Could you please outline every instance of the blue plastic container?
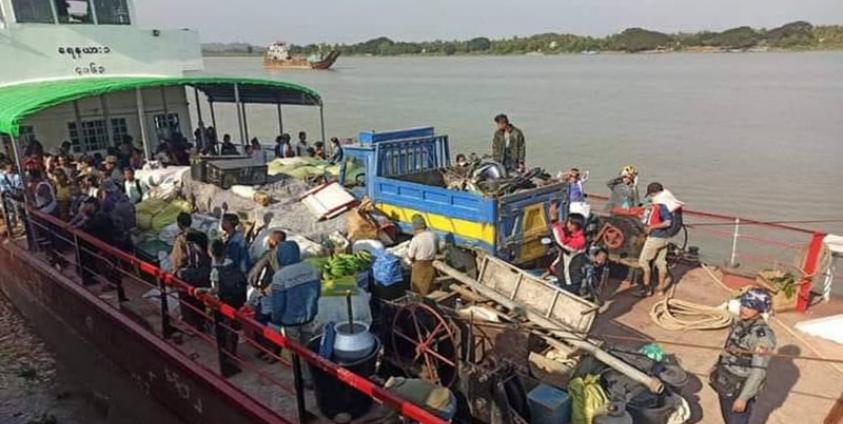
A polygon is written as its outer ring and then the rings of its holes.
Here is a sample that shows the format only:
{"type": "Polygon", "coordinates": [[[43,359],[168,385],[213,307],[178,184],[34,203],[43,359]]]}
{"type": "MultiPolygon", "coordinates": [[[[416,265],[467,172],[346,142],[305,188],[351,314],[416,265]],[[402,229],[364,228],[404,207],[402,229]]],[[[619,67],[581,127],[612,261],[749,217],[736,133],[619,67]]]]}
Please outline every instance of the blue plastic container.
{"type": "Polygon", "coordinates": [[[528,393],[528,404],[530,409],[531,419],[531,424],[569,424],[571,416],[571,400],[567,392],[545,384],[541,384],[528,393]]]}

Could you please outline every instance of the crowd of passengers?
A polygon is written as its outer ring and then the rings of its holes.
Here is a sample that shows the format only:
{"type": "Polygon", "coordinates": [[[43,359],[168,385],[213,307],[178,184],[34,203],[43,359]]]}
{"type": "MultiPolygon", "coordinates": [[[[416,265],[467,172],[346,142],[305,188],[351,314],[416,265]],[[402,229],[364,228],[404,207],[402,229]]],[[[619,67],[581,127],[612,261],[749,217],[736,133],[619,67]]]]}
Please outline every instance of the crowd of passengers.
{"type": "MultiPolygon", "coordinates": [[[[135,253],[131,235],[137,224],[135,207],[144,197],[143,189],[134,172],[146,164],[142,150],[135,148],[131,137],[127,138],[116,147],[110,148],[106,155],[73,155],[71,142],[63,142],[57,152],[46,152],[40,142],[32,140],[25,146],[22,157],[23,176],[16,168],[13,160],[0,154],[0,186],[8,229],[17,227],[24,212],[19,204],[27,197],[36,209],[127,253],[135,253]]],[[[298,245],[280,231],[271,234],[267,253],[253,265],[237,214],[224,214],[221,219],[222,239],[209,240],[207,235],[191,228],[191,214],[183,213],[176,218],[179,230],[170,255],[172,273],[196,288],[197,293],[207,293],[238,309],[247,303],[247,284],[255,287],[250,303],[259,322],[277,326],[299,341],[310,336],[301,327],[313,320],[319,295],[320,273],[302,260],[298,245]]],[[[255,138],[241,152],[226,133],[219,142],[213,127],[194,132],[195,143],[191,144],[181,136],[159,141],[152,160],[161,165],[189,165],[190,154],[247,156],[263,162],[268,160],[267,150],[255,138]]],[[[306,132],[300,131],[297,144],[292,145],[288,134],[280,134],[273,149],[276,158],[307,157],[338,162],[344,157],[339,139],[331,138],[331,158],[321,142],[309,144],[306,132]]],[[[91,285],[109,281],[116,283],[103,285],[106,290],[117,289],[120,301],[128,300],[115,270],[100,265],[96,247],[82,240],[80,246],[81,277],[84,284],[91,285]]],[[[215,332],[221,346],[220,363],[224,376],[230,376],[239,372],[235,358],[238,341],[237,323],[217,314],[215,332]]],[[[50,222],[39,222],[32,230],[38,243],[51,246],[46,251],[52,264],[59,269],[69,264],[59,253],[70,244],[50,222]]],[[[210,332],[202,302],[187,294],[180,296],[183,318],[195,331],[210,332]]],[[[262,358],[274,362],[273,355],[261,354],[262,358]]]]}

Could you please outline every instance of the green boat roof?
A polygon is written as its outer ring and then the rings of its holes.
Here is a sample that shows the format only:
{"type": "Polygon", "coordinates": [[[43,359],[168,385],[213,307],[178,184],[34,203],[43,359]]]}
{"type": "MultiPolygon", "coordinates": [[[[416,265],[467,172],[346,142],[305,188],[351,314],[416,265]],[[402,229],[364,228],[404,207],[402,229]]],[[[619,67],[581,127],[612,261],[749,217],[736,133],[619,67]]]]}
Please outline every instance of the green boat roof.
{"type": "Polygon", "coordinates": [[[141,88],[175,86],[192,86],[205,93],[211,102],[235,102],[234,83],[238,84],[241,103],[281,104],[311,106],[321,106],[322,102],[320,95],[310,88],[282,81],[229,77],[189,76],[187,77],[110,77],[58,80],[24,83],[0,87],[0,132],[17,137],[21,121],[27,117],[54,106],[89,97],[116,92],[141,88]]]}

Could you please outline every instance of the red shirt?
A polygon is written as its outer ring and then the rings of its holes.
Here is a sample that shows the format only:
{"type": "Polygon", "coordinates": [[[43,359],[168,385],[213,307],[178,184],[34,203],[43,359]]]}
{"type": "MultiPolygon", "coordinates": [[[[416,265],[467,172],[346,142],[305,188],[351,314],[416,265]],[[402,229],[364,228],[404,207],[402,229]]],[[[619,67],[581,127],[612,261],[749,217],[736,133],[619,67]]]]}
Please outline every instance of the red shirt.
{"type": "Polygon", "coordinates": [[[572,233],[567,230],[562,222],[557,222],[552,225],[553,233],[556,243],[572,251],[577,251],[585,249],[586,243],[585,235],[583,230],[579,230],[572,233]]]}

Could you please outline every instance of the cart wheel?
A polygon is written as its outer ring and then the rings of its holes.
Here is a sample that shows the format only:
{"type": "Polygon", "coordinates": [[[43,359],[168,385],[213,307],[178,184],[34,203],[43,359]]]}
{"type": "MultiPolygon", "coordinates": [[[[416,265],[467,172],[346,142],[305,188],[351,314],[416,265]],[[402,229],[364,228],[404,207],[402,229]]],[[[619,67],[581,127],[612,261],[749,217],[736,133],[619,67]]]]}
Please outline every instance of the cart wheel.
{"type": "Polygon", "coordinates": [[[392,347],[399,365],[408,373],[417,375],[422,378],[444,387],[449,387],[456,381],[458,374],[458,343],[450,320],[428,305],[421,303],[412,303],[400,308],[394,316],[392,330],[392,347]]]}
{"type": "Polygon", "coordinates": [[[625,239],[622,231],[616,227],[610,224],[606,224],[602,232],[603,236],[602,238],[604,243],[608,248],[612,249],[616,249],[622,247],[625,239]]]}

